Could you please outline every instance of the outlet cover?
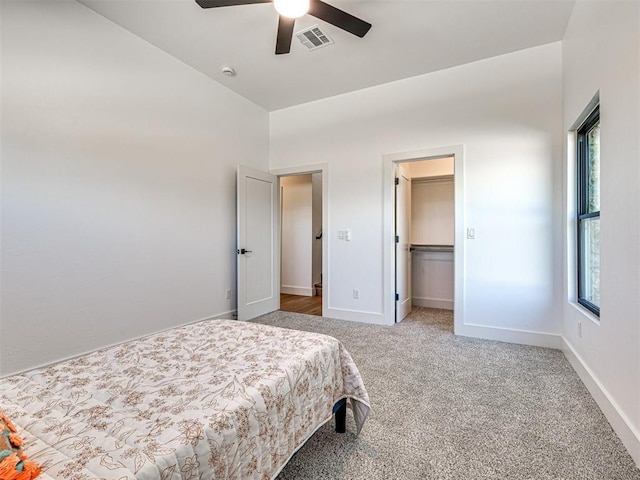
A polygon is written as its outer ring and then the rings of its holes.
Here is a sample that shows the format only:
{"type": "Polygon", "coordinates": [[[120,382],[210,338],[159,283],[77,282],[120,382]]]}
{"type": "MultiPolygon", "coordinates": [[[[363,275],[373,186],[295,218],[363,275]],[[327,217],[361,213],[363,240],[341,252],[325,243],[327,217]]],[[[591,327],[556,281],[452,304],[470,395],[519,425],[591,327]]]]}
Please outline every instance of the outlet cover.
{"type": "Polygon", "coordinates": [[[581,338],[582,338],[582,322],[580,321],[577,322],[578,332],[578,337],[581,338]]]}

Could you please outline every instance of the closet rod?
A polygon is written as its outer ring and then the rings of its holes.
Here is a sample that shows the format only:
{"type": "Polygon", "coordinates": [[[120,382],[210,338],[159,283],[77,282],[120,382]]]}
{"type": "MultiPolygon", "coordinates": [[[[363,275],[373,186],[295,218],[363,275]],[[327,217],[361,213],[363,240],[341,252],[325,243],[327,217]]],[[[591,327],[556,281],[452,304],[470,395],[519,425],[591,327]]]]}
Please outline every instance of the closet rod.
{"type": "Polygon", "coordinates": [[[412,244],[409,251],[430,252],[454,252],[454,245],[434,245],[416,244],[412,244]]]}

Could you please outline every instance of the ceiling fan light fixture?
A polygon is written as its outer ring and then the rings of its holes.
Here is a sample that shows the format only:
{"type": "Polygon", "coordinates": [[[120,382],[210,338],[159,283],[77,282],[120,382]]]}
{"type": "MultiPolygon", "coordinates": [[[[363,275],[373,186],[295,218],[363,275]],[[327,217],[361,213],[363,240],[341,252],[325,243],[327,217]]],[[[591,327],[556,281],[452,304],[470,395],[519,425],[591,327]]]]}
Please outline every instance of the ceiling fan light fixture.
{"type": "Polygon", "coordinates": [[[310,4],[310,0],[273,0],[275,8],[279,14],[286,17],[295,19],[300,17],[304,15],[308,12],[310,4]]]}

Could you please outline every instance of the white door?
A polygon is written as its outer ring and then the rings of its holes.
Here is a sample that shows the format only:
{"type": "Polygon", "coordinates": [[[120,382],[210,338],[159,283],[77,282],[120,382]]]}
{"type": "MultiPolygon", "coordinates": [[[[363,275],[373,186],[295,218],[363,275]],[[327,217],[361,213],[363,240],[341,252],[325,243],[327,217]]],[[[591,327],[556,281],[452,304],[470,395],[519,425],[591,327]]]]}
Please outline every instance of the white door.
{"type": "Polygon", "coordinates": [[[405,167],[398,163],[395,167],[395,183],[395,234],[396,296],[396,322],[400,322],[411,312],[412,306],[411,275],[411,253],[410,249],[411,243],[411,182],[405,167]]]}
{"type": "Polygon", "coordinates": [[[280,265],[279,254],[279,238],[276,226],[278,222],[278,180],[274,175],[238,165],[237,188],[237,280],[238,304],[237,308],[239,320],[248,320],[279,309],[280,305],[279,274],[280,265]]]}

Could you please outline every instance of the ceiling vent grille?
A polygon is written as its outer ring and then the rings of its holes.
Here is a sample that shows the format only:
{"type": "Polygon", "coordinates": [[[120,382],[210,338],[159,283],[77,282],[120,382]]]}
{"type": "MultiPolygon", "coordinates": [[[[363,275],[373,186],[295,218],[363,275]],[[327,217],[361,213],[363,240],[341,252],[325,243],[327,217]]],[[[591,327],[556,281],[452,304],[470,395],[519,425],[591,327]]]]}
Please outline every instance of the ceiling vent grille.
{"type": "Polygon", "coordinates": [[[334,44],[334,41],[317,26],[314,26],[296,33],[296,36],[301,43],[310,51],[316,50],[323,47],[334,44]]]}

